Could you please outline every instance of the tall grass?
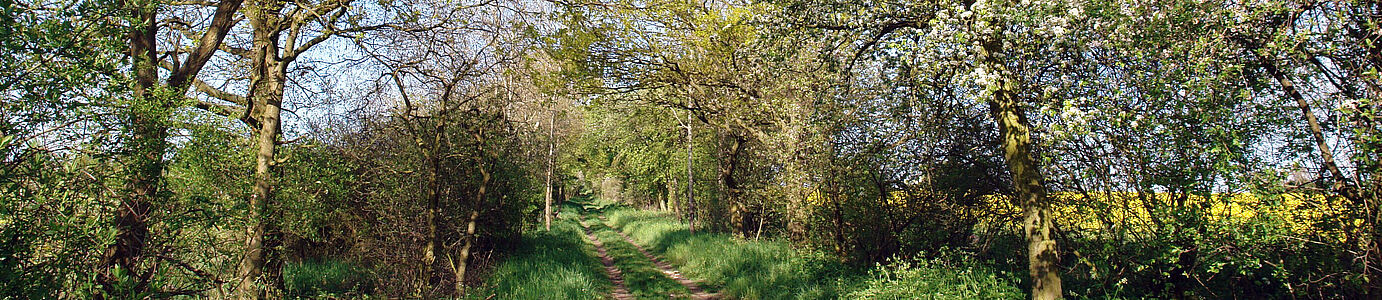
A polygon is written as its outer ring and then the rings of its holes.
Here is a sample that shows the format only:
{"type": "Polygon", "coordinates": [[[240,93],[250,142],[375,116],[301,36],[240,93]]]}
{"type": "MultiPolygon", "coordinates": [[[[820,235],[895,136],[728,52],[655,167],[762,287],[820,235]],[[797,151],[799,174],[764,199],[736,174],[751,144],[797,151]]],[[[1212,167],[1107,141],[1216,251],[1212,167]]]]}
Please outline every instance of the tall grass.
{"type": "Polygon", "coordinates": [[[290,299],[301,298],[317,298],[360,297],[369,294],[372,290],[372,277],[367,270],[344,260],[314,260],[310,261],[285,263],[283,272],[284,280],[285,296],[290,299]]]}
{"type": "Polygon", "coordinates": [[[604,299],[612,289],[611,283],[604,274],[603,266],[594,254],[594,249],[585,242],[582,228],[570,217],[576,214],[567,207],[560,218],[554,221],[550,233],[540,229],[525,233],[521,243],[491,274],[483,290],[470,294],[481,298],[496,295],[496,299],[604,299]]]}
{"type": "Polygon", "coordinates": [[[718,289],[722,296],[732,299],[1009,299],[1025,297],[1013,281],[998,275],[990,269],[960,258],[919,261],[901,261],[867,270],[849,267],[820,251],[793,247],[788,242],[772,240],[744,240],[726,234],[710,233],[690,234],[687,227],[668,213],[638,210],[615,206],[601,208],[610,226],[621,231],[677,267],[690,278],[703,280],[710,289],[718,289]]]}
{"type": "Polygon", "coordinates": [[[659,254],[690,278],[702,280],[712,290],[717,289],[722,296],[735,299],[827,299],[836,297],[847,273],[844,266],[815,252],[796,250],[783,241],[744,241],[722,234],[704,233],[690,234],[687,227],[667,214],[619,207],[606,209],[606,215],[611,226],[625,233],[652,252],[659,254]]]}
{"type": "Polygon", "coordinates": [[[889,265],[882,265],[870,272],[870,276],[853,285],[842,299],[1020,299],[1025,297],[1024,292],[1007,279],[1000,277],[992,270],[961,260],[957,263],[938,259],[909,262],[899,262],[889,265]]]}

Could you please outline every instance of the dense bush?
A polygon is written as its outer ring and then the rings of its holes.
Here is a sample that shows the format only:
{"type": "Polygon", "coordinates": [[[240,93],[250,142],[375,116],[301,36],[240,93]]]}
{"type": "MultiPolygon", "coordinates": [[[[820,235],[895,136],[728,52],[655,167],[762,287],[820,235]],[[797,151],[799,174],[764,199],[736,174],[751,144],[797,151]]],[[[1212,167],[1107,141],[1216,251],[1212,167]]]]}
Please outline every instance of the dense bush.
{"type": "Polygon", "coordinates": [[[1000,276],[991,269],[955,258],[961,262],[952,263],[939,259],[895,262],[887,265],[881,265],[870,271],[869,275],[853,286],[841,299],[1023,299],[1027,295],[1010,280],[1000,276]]]}

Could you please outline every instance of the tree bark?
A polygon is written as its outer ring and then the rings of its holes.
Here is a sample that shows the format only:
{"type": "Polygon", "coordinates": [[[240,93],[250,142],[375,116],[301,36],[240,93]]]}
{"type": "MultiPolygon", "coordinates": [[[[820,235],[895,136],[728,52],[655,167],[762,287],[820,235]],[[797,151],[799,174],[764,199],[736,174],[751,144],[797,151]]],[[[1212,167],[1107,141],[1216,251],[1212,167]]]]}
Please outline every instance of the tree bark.
{"type": "MultiPolygon", "coordinates": [[[[1057,244],[1053,236],[1053,218],[1042,173],[1031,148],[1032,139],[1028,121],[1016,91],[1015,75],[1009,70],[1000,57],[1003,51],[1003,25],[988,11],[975,11],[976,16],[974,32],[978,33],[979,48],[976,59],[985,83],[991,115],[999,129],[1002,149],[1012,180],[1017,200],[1023,211],[1024,235],[1028,242],[1029,274],[1031,278],[1031,298],[1036,299],[1062,299],[1061,279],[1059,275],[1057,244]]],[[[992,10],[995,3],[985,3],[977,9],[992,10]]],[[[970,8],[973,12],[979,4],[971,4],[970,8]]]]}
{"type": "Polygon", "coordinates": [[[473,134],[476,140],[479,155],[477,167],[482,179],[472,204],[471,211],[467,219],[465,226],[466,230],[463,238],[463,245],[458,251],[458,255],[454,262],[454,287],[457,295],[461,295],[464,290],[464,279],[468,270],[468,261],[471,255],[471,250],[476,237],[479,213],[483,207],[486,195],[488,183],[491,181],[491,175],[486,168],[485,157],[484,153],[485,141],[482,131],[473,134]]]}
{"type": "Polygon", "coordinates": [[[687,112],[686,129],[686,190],[687,216],[689,232],[694,234],[696,229],[696,204],[694,196],[693,149],[693,137],[691,112],[687,112]]]}
{"type": "MultiPolygon", "coordinates": [[[[477,222],[479,214],[479,209],[472,209],[467,219],[463,246],[459,249],[455,265],[454,288],[457,296],[463,294],[465,287],[464,280],[468,271],[468,262],[475,239],[474,237],[477,231],[477,222]]],[[[482,192],[485,188],[481,187],[482,192]]]]}
{"type": "Polygon", "coordinates": [[[429,270],[434,270],[437,251],[441,246],[440,223],[442,219],[441,200],[443,189],[440,178],[442,170],[440,155],[441,155],[440,142],[446,129],[444,116],[436,119],[437,125],[434,129],[431,145],[423,141],[421,137],[415,134],[414,141],[421,151],[428,166],[426,174],[427,190],[427,201],[425,221],[427,225],[426,230],[426,243],[423,250],[423,267],[429,270]]]}
{"type": "Polygon", "coordinates": [[[735,175],[745,139],[737,134],[724,134],[723,139],[729,141],[729,148],[722,150],[723,157],[719,172],[719,178],[724,190],[722,194],[722,203],[729,206],[730,224],[740,236],[747,237],[751,226],[749,218],[750,211],[741,202],[738,196],[739,184],[736,180],[735,175]]]}
{"type": "Polygon", "coordinates": [[[551,230],[552,215],[553,185],[554,158],[555,152],[555,109],[550,111],[549,134],[549,148],[546,175],[546,186],[544,212],[544,224],[547,231],[551,230]]]}
{"type": "Polygon", "coordinates": [[[1267,71],[1281,86],[1288,96],[1296,102],[1297,106],[1306,122],[1307,129],[1321,155],[1322,162],[1329,175],[1334,178],[1333,188],[1345,193],[1344,195],[1352,200],[1358,196],[1344,190],[1351,188],[1347,178],[1338,166],[1331,149],[1327,143],[1323,133],[1323,129],[1308,102],[1295,87],[1294,83],[1281,72],[1267,54],[1258,54],[1259,62],[1267,71]]]}
{"type": "MultiPolygon", "coordinates": [[[[443,83],[443,91],[438,100],[439,108],[434,113],[432,135],[429,141],[424,140],[417,118],[408,118],[406,126],[412,127],[414,143],[421,151],[428,166],[426,180],[428,185],[427,194],[428,201],[426,207],[428,214],[425,218],[427,223],[426,242],[424,247],[423,266],[429,270],[434,270],[437,253],[442,245],[442,238],[440,232],[440,223],[443,219],[441,205],[441,200],[446,192],[443,185],[445,173],[442,158],[451,151],[450,142],[446,135],[450,124],[449,114],[451,109],[450,98],[461,75],[457,74],[452,80],[443,83]]],[[[406,109],[411,117],[414,108],[409,104],[406,109]]]]}
{"type": "Polygon", "coordinates": [[[423,249],[423,266],[428,269],[432,268],[436,259],[436,252],[440,244],[439,223],[441,219],[440,200],[441,194],[438,170],[440,167],[440,163],[436,156],[428,151],[424,150],[424,154],[429,166],[426,181],[428,185],[427,194],[427,213],[425,221],[427,225],[426,230],[426,243],[423,249]]]}
{"type": "MultiPolygon", "coordinates": [[[[119,281],[140,278],[138,266],[149,235],[147,219],[151,204],[158,193],[159,182],[164,168],[162,157],[167,146],[166,138],[167,130],[163,122],[169,104],[154,93],[157,81],[155,37],[156,31],[154,8],[135,3],[125,3],[131,14],[139,23],[133,25],[127,36],[130,48],[128,53],[132,59],[134,78],[133,103],[128,114],[131,137],[125,146],[128,155],[125,159],[128,171],[125,192],[117,209],[114,222],[117,232],[115,240],[104,252],[100,265],[102,283],[107,293],[114,294],[119,291],[114,290],[119,281]],[[124,276],[117,276],[115,268],[121,269],[124,276]]],[[[135,288],[140,291],[145,288],[142,283],[135,288]]]]}
{"type": "Polygon", "coordinates": [[[254,104],[253,118],[258,126],[255,133],[256,161],[254,186],[249,202],[249,219],[251,223],[247,231],[246,248],[239,269],[238,297],[242,299],[277,299],[282,297],[283,285],[281,270],[282,263],[278,253],[280,234],[276,224],[278,218],[274,196],[276,153],[281,127],[281,109],[286,80],[286,63],[280,59],[280,29],[282,3],[276,0],[263,0],[255,2],[246,12],[253,32],[251,64],[251,89],[248,96],[254,104]]]}

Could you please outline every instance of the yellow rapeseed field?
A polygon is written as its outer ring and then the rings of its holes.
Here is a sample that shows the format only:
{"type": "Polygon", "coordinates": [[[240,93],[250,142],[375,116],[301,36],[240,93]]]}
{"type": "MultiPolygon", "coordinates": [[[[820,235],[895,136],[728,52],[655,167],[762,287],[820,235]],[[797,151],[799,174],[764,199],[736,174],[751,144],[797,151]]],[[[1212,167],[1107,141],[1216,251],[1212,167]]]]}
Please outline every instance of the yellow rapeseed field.
{"type": "MultiPolygon", "coordinates": [[[[1127,232],[1145,232],[1156,225],[1153,215],[1166,220],[1172,219],[1176,213],[1203,213],[1207,210],[1206,221],[1226,225],[1241,225],[1255,222],[1272,221],[1283,224],[1294,234],[1321,236],[1342,240],[1342,232],[1323,232],[1315,225],[1334,216],[1339,216],[1346,209],[1342,199],[1318,194],[1294,193],[1260,196],[1250,193],[1217,193],[1207,197],[1199,195],[1184,195],[1179,199],[1173,193],[1099,192],[1084,193],[1070,192],[1057,192],[1050,195],[1057,221],[1066,230],[1096,232],[1119,228],[1127,232]],[[1173,210],[1175,200],[1179,200],[1182,211],[1173,210]]],[[[990,195],[982,197],[988,204],[986,209],[1003,214],[1018,214],[1022,211],[1006,195],[990,195]]],[[[918,203],[903,190],[891,194],[886,205],[907,209],[920,208],[918,203]]],[[[822,207],[827,204],[825,198],[818,192],[806,198],[806,203],[814,207],[822,207]]],[[[913,191],[910,196],[926,195],[927,191],[913,191]]],[[[1362,226],[1362,220],[1353,220],[1354,226],[1362,226]]]]}

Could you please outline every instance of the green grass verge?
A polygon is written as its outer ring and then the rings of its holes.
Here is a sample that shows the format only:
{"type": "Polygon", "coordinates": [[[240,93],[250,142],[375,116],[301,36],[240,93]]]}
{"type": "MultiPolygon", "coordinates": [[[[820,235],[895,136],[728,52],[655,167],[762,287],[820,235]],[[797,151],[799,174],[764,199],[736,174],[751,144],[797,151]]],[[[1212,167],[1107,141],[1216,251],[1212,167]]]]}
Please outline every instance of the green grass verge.
{"type": "Polygon", "coordinates": [[[605,208],[609,224],[625,233],[652,252],[657,253],[690,278],[702,280],[708,289],[717,290],[724,297],[735,299],[829,299],[838,297],[838,288],[846,275],[844,266],[815,252],[796,250],[783,241],[743,241],[724,234],[706,233],[690,234],[687,227],[668,214],[617,207],[605,208]]]}
{"type": "Polygon", "coordinates": [[[850,286],[850,290],[842,299],[1023,299],[1027,295],[1011,281],[997,276],[991,269],[975,266],[971,263],[955,263],[942,260],[931,260],[899,263],[879,267],[870,272],[870,276],[850,286]]]}
{"type": "Polygon", "coordinates": [[[661,256],[689,277],[704,281],[707,287],[730,299],[1018,299],[1026,297],[1013,281],[998,276],[996,272],[962,258],[894,263],[867,270],[849,267],[819,251],[796,248],[784,241],[766,240],[743,240],[725,234],[705,233],[690,234],[686,226],[669,213],[638,210],[619,206],[592,204],[607,217],[610,226],[625,233],[652,252],[661,256]]]}
{"type": "Polygon", "coordinates": [[[575,211],[567,207],[561,217],[553,222],[552,231],[548,232],[538,229],[525,233],[521,245],[506,257],[489,277],[483,291],[470,294],[480,298],[497,295],[496,299],[605,299],[612,289],[611,283],[604,273],[603,266],[596,256],[593,248],[586,241],[582,229],[570,216],[575,216],[575,211]]]}

